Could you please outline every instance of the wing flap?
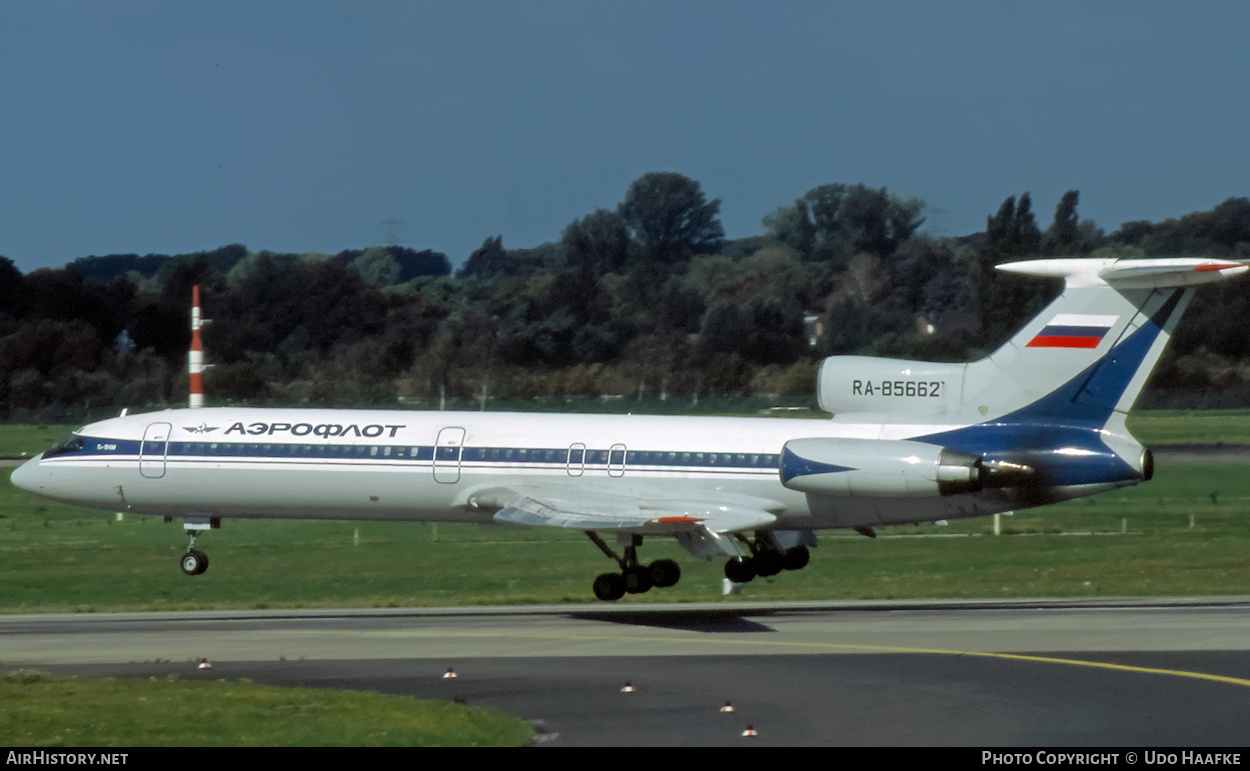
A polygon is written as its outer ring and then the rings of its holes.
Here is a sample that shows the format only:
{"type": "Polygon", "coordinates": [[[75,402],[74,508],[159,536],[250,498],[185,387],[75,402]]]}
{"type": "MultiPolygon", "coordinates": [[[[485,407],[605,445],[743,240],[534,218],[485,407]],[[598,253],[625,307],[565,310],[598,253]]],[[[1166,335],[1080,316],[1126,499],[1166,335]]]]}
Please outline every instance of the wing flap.
{"type": "Polygon", "coordinates": [[[532,526],[565,527],[588,530],[620,530],[655,535],[670,535],[698,530],[720,533],[734,532],[770,526],[777,520],[774,511],[781,506],[777,502],[745,496],[728,495],[688,500],[656,499],[566,489],[555,486],[523,486],[483,490],[470,497],[470,505],[497,509],[493,517],[496,521],[532,526]]]}

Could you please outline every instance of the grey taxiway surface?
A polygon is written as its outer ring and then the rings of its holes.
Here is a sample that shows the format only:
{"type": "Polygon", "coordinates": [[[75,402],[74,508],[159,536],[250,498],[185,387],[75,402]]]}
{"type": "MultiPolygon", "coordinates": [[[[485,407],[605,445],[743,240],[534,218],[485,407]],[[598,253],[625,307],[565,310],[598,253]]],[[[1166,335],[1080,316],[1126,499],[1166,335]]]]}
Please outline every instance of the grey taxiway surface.
{"type": "Polygon", "coordinates": [[[0,672],[26,666],[64,674],[254,680],[278,685],[355,688],[465,701],[537,721],[551,745],[776,745],[1139,746],[1232,746],[1245,744],[1250,722],[1250,597],[942,602],[641,605],[314,611],[252,611],[0,616],[0,672]],[[200,659],[212,661],[213,669],[197,669],[200,659]],[[749,724],[759,735],[742,737],[749,724]]]}

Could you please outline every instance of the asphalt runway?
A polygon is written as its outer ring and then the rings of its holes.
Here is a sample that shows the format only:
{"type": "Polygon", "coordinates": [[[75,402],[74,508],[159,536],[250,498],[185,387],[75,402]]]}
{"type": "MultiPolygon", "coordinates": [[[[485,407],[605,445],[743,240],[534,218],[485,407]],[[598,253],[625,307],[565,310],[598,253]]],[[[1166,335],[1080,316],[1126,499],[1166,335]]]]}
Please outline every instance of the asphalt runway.
{"type": "Polygon", "coordinates": [[[456,609],[404,609],[43,615],[0,617],[0,672],[28,666],[59,674],[216,679],[249,678],[258,683],[374,690],[494,707],[536,722],[545,746],[768,746],[1157,747],[1243,746],[1250,723],[1250,597],[950,602],[633,605],[456,609]],[[198,669],[199,659],[211,660],[213,669],[198,669]],[[749,724],[758,735],[741,735],[749,724]]]}

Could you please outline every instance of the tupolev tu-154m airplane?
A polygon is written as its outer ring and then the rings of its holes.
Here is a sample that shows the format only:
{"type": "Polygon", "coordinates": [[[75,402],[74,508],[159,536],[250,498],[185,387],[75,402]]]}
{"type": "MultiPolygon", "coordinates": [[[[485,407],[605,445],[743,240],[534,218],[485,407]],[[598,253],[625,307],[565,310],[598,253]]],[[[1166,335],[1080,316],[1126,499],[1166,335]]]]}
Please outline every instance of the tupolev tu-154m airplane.
{"type": "Polygon", "coordinates": [[[208,558],[195,547],[197,535],[228,517],[477,522],[580,529],[620,567],[595,578],[592,591],[603,601],[674,585],[681,571],[672,559],[642,563],[637,552],[646,537],[673,537],[696,558],[727,557],[725,576],[738,583],[806,566],[817,529],[847,528],[871,536],[875,527],[980,516],[1067,500],[1151,479],[1152,454],[1126,431],[1125,418],[1183,313],[1195,286],[1246,272],[1248,265],[1226,259],[1047,259],[999,265],[1006,272],[1065,280],[1062,294],[997,351],[978,362],[950,364],[847,356],[825,358],[818,375],[819,401],[832,420],[246,408],[204,408],[129,415],[93,423],[14,471],[12,483],[37,495],[93,508],[183,519],[191,543],[180,564],[188,575],[205,572],[208,558]]]}

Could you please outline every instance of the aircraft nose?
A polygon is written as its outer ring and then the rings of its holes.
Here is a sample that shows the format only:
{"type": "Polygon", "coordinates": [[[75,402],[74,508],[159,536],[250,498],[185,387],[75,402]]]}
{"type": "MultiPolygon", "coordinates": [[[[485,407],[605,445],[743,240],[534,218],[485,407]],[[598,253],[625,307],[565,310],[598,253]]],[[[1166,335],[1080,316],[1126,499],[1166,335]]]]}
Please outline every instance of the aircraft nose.
{"type": "Polygon", "coordinates": [[[39,465],[42,458],[42,453],[16,468],[11,474],[10,481],[19,488],[27,491],[37,493],[38,489],[37,478],[39,474],[39,465]]]}

